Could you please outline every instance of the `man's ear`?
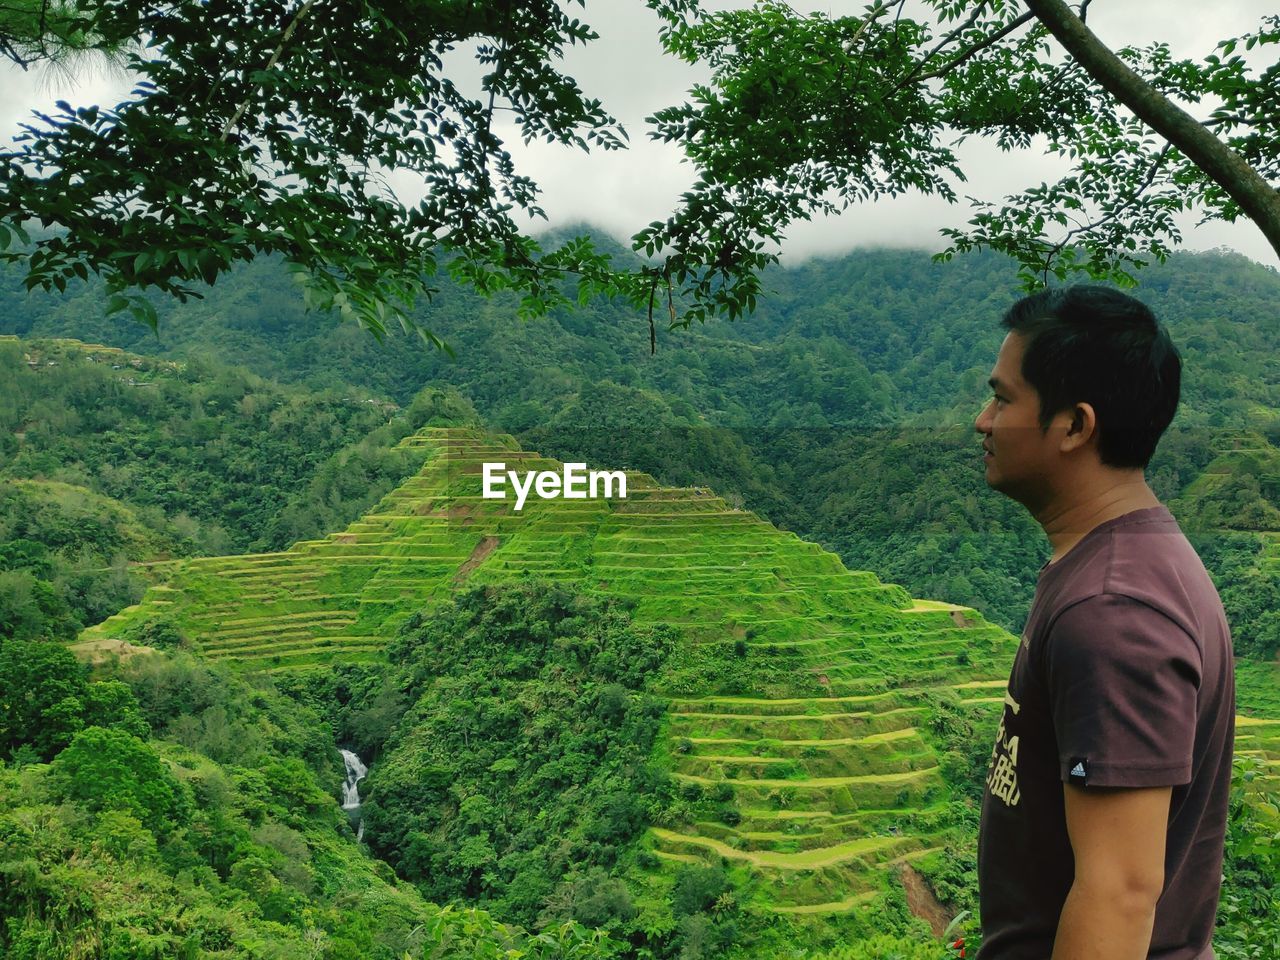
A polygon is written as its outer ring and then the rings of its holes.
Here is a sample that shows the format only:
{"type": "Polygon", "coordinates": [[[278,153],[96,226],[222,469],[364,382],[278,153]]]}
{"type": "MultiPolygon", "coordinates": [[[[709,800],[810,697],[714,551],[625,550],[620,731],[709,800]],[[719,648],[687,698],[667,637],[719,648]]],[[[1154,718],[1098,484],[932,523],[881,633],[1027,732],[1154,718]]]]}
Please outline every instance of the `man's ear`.
{"type": "Polygon", "coordinates": [[[1091,442],[1097,435],[1096,413],[1090,403],[1077,403],[1074,407],[1060,414],[1067,422],[1067,428],[1060,444],[1060,452],[1067,453],[1082,448],[1091,442]]]}

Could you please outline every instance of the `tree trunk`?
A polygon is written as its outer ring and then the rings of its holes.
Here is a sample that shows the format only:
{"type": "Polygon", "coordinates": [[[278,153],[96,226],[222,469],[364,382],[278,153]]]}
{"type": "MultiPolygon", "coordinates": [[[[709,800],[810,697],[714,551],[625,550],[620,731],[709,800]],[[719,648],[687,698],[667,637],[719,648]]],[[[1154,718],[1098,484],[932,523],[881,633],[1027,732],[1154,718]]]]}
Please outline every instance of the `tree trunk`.
{"type": "Polygon", "coordinates": [[[1280,257],[1280,193],[1241,157],[1192,116],[1151,86],[1110,50],[1071,9],[1064,0],[1025,0],[1026,5],[1062,45],[1101,86],[1186,156],[1227,193],[1257,225],[1280,257]]]}

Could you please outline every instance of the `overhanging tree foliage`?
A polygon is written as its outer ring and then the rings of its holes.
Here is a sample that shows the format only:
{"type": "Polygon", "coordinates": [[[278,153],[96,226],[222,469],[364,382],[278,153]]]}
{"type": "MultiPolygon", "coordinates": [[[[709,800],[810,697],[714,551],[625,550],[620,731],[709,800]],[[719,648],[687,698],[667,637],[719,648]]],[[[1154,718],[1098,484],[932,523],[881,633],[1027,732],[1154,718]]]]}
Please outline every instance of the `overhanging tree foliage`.
{"type": "Polygon", "coordinates": [[[638,268],[618,268],[582,238],[545,252],[515,223],[518,214],[539,214],[537,185],[519,172],[493,125],[495,115],[512,116],[525,139],[612,150],[626,145],[624,128],[554,64],[565,48],[596,36],[555,0],[387,3],[358,0],[179,0],[173,3],[78,0],[57,5],[58,20],[0,12],[0,51],[15,61],[65,42],[108,50],[143,41],[128,60],[139,81],[129,99],[112,108],[59,106],[37,118],[0,162],[0,247],[28,264],[28,286],[51,289],[98,272],[114,294],[109,305],[155,324],[151,303],[135,292],[150,287],[185,298],[237,262],[267,252],[283,255],[307,282],[311,303],[336,308],[380,335],[394,319],[410,327],[408,308],[441,263],[482,290],[516,289],[528,314],[563,300],[562,280],[576,276],[580,295],[619,294],[676,326],[720,312],[732,318],[755,307],[759,280],[790,224],[855,202],[916,189],[959,202],[964,172],[953,149],[958,138],[989,137],[1009,151],[1041,143],[1073,162],[1067,176],[997,202],[979,198],[967,229],[945,231],[953,253],[986,246],[1018,257],[1029,285],[1078,271],[1124,281],[1147,254],[1161,259],[1180,238],[1174,215],[1197,208],[1206,219],[1253,218],[1280,253],[1280,64],[1258,65],[1280,40],[1280,17],[1266,17],[1256,32],[1221,41],[1204,60],[1174,60],[1165,43],[1110,51],[1083,23],[1090,0],[1073,9],[1058,0],[878,0],[854,16],[803,14],[776,0],[724,12],[702,12],[696,0],[644,0],[663,20],[662,41],[670,52],[714,71],[686,103],[656,113],[650,136],[682,145],[698,174],[671,217],[636,234],[634,248],[654,258],[638,268]],[[392,169],[419,179],[426,199],[406,206],[384,179],[392,169]],[[67,230],[29,245],[18,224],[32,218],[67,230]],[[456,58],[474,56],[484,74],[469,90],[456,58]],[[1050,34],[1069,52],[1055,54],[1050,34]]]}
{"type": "Polygon", "coordinates": [[[524,139],[616,150],[627,138],[621,126],[554,65],[565,49],[596,35],[552,0],[463,4],[449,2],[375,3],[358,0],[140,3],[135,0],[81,0],[52,27],[33,28],[31,18],[0,17],[0,51],[89,38],[107,48],[138,38],[146,44],[127,58],[138,81],[129,99],[113,107],[59,105],[25,126],[13,149],[0,159],[0,248],[28,239],[18,225],[31,217],[67,231],[6,254],[28,264],[27,286],[63,289],[70,279],[100,273],[112,294],[110,310],[125,308],[154,326],[154,308],[133,290],[150,287],[184,298],[196,293],[192,283],[212,282],[233,263],[263,253],[281,254],[305,276],[314,303],[339,310],[380,335],[394,318],[408,325],[407,307],[424,291],[440,260],[482,290],[511,286],[525,293],[524,309],[536,313],[560,297],[558,281],[574,270],[587,291],[612,282],[603,259],[579,242],[546,254],[515,225],[514,213],[539,214],[536,185],[516,170],[506,146],[493,130],[495,113],[513,116],[524,139]],[[473,89],[446,70],[445,59],[472,53],[485,72],[473,89]],[[415,176],[426,192],[420,204],[405,205],[392,194],[385,175],[415,176]]]}
{"type": "Polygon", "coordinates": [[[86,30],[88,22],[78,14],[76,4],[70,0],[6,0],[0,7],[0,54],[25,69],[34,64],[70,67],[91,53],[104,55],[118,65],[122,64],[122,52],[125,44],[114,46],[103,42],[103,38],[86,30]]]}
{"type": "Polygon", "coordinates": [[[1280,16],[1268,16],[1257,31],[1220,42],[1204,60],[1174,59],[1165,42],[1110,51],[1084,22],[1090,0],[1074,10],[1061,0],[923,0],[877,0],[856,17],[798,13],[781,0],[762,0],[748,9],[668,17],[663,40],[670,52],[713,68],[712,83],[693,88],[690,101],[656,114],[657,136],[683,144],[701,177],[674,216],[639,235],[646,246],[698,251],[701,257],[759,251],[759,241],[777,242],[793,221],[842,209],[852,203],[914,189],[955,201],[964,172],[952,147],[969,137],[990,137],[1004,150],[1031,149],[1043,136],[1049,152],[1071,159],[1073,168],[1056,183],[1039,185],[999,202],[970,197],[976,209],[967,229],[943,231],[952,244],[940,257],[984,246],[1017,257],[1029,287],[1081,269],[1098,278],[1127,281],[1145,252],[1162,260],[1181,238],[1174,215],[1197,208],[1206,219],[1252,218],[1280,252],[1280,63],[1259,67],[1257,61],[1280,40],[1280,16]],[[1069,53],[1055,53],[1047,41],[1051,34],[1069,53]],[[1254,51],[1251,62],[1236,51],[1254,51]]]}

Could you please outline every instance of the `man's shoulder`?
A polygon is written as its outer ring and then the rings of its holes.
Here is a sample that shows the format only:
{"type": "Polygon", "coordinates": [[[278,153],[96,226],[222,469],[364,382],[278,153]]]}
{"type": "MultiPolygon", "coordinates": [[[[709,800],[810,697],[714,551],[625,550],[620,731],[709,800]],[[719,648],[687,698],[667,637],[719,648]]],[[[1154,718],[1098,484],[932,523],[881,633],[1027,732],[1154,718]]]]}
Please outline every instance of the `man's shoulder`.
{"type": "MultiPolygon", "coordinates": [[[[1044,622],[1048,628],[1067,610],[1083,604],[1088,611],[1103,611],[1118,598],[1124,598],[1164,616],[1192,636],[1196,636],[1214,606],[1220,607],[1219,596],[1200,558],[1172,516],[1163,510],[1151,514],[1144,510],[1141,520],[1113,525],[1090,543],[1088,550],[1083,550],[1067,576],[1060,577],[1047,599],[1044,622]]],[[[1076,610],[1077,616],[1087,610],[1076,610]]]]}
{"type": "Polygon", "coordinates": [[[1197,552],[1171,517],[1166,524],[1151,524],[1144,530],[1128,536],[1117,530],[1105,571],[1102,592],[1131,598],[1165,615],[1193,637],[1199,637],[1205,623],[1211,621],[1214,610],[1221,608],[1221,602],[1215,586],[1197,552]]]}
{"type": "Polygon", "coordinates": [[[1171,610],[1168,604],[1147,602],[1144,598],[1123,592],[1099,591],[1075,597],[1055,609],[1045,631],[1051,635],[1067,632],[1077,635],[1095,634],[1097,642],[1104,643],[1104,633],[1111,625],[1122,623],[1129,627],[1141,626],[1149,632],[1164,631],[1172,628],[1189,635],[1193,634],[1171,610]]]}

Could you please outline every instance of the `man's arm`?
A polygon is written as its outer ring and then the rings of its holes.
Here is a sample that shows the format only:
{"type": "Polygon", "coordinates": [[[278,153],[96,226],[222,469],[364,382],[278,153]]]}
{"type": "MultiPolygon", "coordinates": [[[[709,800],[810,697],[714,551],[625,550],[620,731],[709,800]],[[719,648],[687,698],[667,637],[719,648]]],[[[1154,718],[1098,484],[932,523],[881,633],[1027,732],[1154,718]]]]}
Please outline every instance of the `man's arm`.
{"type": "Polygon", "coordinates": [[[1156,903],[1163,889],[1166,836],[1171,790],[1169,786],[1133,788],[1082,787],[1064,783],[1065,820],[1075,859],[1074,881],[1061,913],[1051,960],[1146,960],[1150,946],[1156,903]]]}

